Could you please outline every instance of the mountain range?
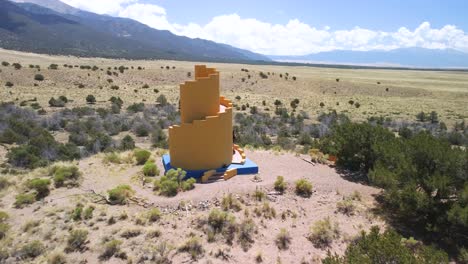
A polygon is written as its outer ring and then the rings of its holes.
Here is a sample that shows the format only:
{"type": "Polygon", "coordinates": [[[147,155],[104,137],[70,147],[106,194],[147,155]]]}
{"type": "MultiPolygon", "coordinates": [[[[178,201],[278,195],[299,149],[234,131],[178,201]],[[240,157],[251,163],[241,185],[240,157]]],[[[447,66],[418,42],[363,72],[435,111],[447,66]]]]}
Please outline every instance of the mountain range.
{"type": "Polygon", "coordinates": [[[353,66],[428,68],[468,68],[468,53],[450,49],[403,48],[391,50],[376,50],[366,51],[336,50],[300,56],[268,56],[241,49],[228,45],[206,40],[175,35],[169,31],[155,29],[132,19],[101,15],[81,10],[68,5],[58,0],[0,0],[0,48],[39,53],[95,57],[137,59],[169,59],[195,61],[208,61],[275,64],[288,62],[288,65],[303,64],[312,64],[316,66],[347,65],[353,66]]]}
{"type": "Polygon", "coordinates": [[[342,50],[338,50],[318,53],[301,56],[268,56],[272,59],[276,61],[306,63],[316,63],[369,66],[390,67],[406,67],[429,68],[468,68],[468,53],[464,53],[453,49],[436,49],[414,48],[399,48],[401,49],[387,50],[356,51],[342,50]]]}
{"type": "Polygon", "coordinates": [[[268,57],[245,50],[207,40],[190,38],[176,35],[166,30],[158,30],[147,26],[134,20],[97,14],[80,10],[67,5],[57,0],[18,0],[14,3],[6,0],[0,0],[0,47],[8,49],[39,53],[81,56],[86,57],[94,56],[99,57],[137,59],[164,59],[241,62],[248,61],[270,61],[268,57]]]}

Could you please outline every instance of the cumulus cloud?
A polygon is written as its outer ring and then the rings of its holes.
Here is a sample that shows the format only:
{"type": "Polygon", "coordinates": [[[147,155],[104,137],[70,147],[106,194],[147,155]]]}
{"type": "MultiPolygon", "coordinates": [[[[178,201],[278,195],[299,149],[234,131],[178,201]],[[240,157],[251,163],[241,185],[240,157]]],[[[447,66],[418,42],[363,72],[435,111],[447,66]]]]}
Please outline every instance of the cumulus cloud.
{"type": "Polygon", "coordinates": [[[302,22],[297,19],[291,19],[287,24],[274,24],[265,22],[252,18],[243,18],[236,14],[230,14],[213,17],[207,24],[202,25],[195,23],[191,23],[183,25],[170,22],[167,17],[166,10],[158,5],[139,3],[139,0],[62,0],[66,3],[79,8],[102,14],[106,14],[135,19],[153,28],[168,30],[176,34],[190,37],[207,39],[260,53],[272,55],[299,55],[339,49],[344,50],[359,50],[363,51],[380,49],[387,50],[408,47],[419,47],[435,49],[450,48],[468,52],[468,35],[462,30],[453,25],[447,25],[439,29],[431,27],[430,22],[424,22],[413,30],[402,27],[393,32],[376,31],[358,27],[346,30],[333,30],[329,27],[317,28],[302,22]]]}

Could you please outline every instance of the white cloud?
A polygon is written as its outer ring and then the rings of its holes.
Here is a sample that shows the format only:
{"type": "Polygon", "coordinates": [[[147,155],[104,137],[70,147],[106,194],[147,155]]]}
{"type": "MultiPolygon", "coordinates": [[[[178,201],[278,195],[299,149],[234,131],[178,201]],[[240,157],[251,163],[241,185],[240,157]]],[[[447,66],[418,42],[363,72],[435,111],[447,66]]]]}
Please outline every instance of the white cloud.
{"type": "Polygon", "coordinates": [[[338,49],[351,50],[366,50],[383,49],[387,50],[405,47],[420,47],[436,49],[450,48],[468,52],[468,35],[462,30],[453,25],[447,25],[439,29],[432,28],[429,22],[424,22],[412,31],[404,26],[393,32],[376,31],[357,27],[347,30],[338,30],[334,31],[329,27],[319,29],[294,19],[285,24],[272,24],[252,18],[242,18],[236,14],[221,15],[212,18],[210,22],[204,25],[193,23],[182,25],[169,22],[165,9],[157,5],[139,3],[139,0],[62,0],[67,4],[97,13],[103,13],[137,20],[153,28],[169,30],[175,34],[187,36],[193,38],[202,38],[265,54],[276,55],[300,55],[338,49]]]}
{"type": "Polygon", "coordinates": [[[121,11],[124,6],[129,4],[138,2],[138,0],[60,0],[63,2],[74,7],[84,10],[100,14],[116,15],[121,11]]]}

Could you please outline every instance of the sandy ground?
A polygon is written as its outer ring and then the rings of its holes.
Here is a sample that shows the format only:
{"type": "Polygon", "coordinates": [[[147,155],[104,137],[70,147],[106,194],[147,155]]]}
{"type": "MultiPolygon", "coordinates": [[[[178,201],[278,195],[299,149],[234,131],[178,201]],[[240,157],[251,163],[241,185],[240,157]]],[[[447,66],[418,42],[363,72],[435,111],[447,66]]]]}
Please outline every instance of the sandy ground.
{"type": "MultiPolygon", "coordinates": [[[[131,260],[136,261],[150,252],[152,248],[163,241],[167,241],[173,248],[177,248],[191,235],[199,236],[203,243],[204,255],[196,263],[254,263],[254,258],[261,253],[264,263],[298,263],[303,260],[318,264],[328,251],[342,253],[348,242],[362,230],[366,230],[373,225],[386,225],[370,212],[375,203],[374,196],[380,190],[368,186],[346,180],[333,168],[323,165],[314,165],[291,153],[279,153],[259,150],[247,152],[248,157],[258,163],[261,172],[256,176],[252,175],[237,176],[228,181],[221,181],[208,184],[197,184],[194,190],[178,194],[175,198],[169,198],[156,195],[148,184],[144,187],[138,176],[142,167],[131,164],[107,165],[102,164],[102,154],[79,161],[78,165],[83,175],[81,187],[69,189],[64,188],[54,189],[44,202],[39,202],[23,209],[13,209],[12,205],[17,191],[13,186],[3,194],[0,208],[10,213],[11,232],[17,235],[13,238],[13,245],[18,245],[34,239],[44,240],[48,252],[55,250],[61,251],[65,246],[69,228],[89,229],[89,250],[79,253],[71,253],[66,256],[75,263],[86,259],[90,263],[98,263],[98,257],[102,250],[102,241],[104,237],[112,237],[123,241],[122,248],[131,260]],[[248,210],[259,230],[253,235],[254,243],[248,251],[244,251],[235,238],[233,245],[229,245],[220,237],[215,243],[208,243],[203,230],[197,227],[199,221],[207,218],[209,210],[218,207],[222,197],[230,192],[243,203],[241,212],[233,212],[238,222],[246,218],[244,211],[248,210]],[[95,204],[88,190],[102,193],[119,184],[129,184],[136,191],[136,195],[151,205],[147,208],[134,204],[123,206],[111,206],[103,204],[95,204]],[[316,248],[307,238],[311,225],[316,221],[328,217],[334,222],[338,223],[340,230],[340,237],[327,248],[316,248]],[[256,207],[260,207],[264,204],[255,200],[253,194],[257,188],[269,194],[266,200],[276,211],[276,218],[270,219],[255,216],[253,212],[256,207]],[[336,203],[357,190],[361,195],[363,200],[355,202],[357,209],[355,215],[347,216],[336,211],[336,203]],[[93,219],[77,222],[70,221],[68,215],[77,202],[96,206],[93,219]],[[314,192],[310,198],[299,197],[294,192],[294,182],[302,178],[311,180],[314,192]],[[158,222],[139,225],[135,222],[152,207],[160,208],[163,212],[163,218],[158,222]],[[288,250],[279,250],[274,241],[281,228],[286,228],[293,239],[288,250]],[[279,195],[273,192],[273,183],[278,175],[283,175],[289,184],[288,189],[284,195],[279,195]],[[128,229],[138,229],[142,234],[130,239],[121,238],[119,234],[128,229]],[[27,232],[22,232],[22,227],[30,220],[40,220],[39,226],[27,232]],[[119,220],[113,225],[108,225],[107,220],[112,216],[117,218],[124,211],[130,217],[126,220],[119,220]],[[158,228],[162,233],[160,237],[149,239],[144,236],[150,231],[158,228]],[[228,259],[220,259],[215,256],[220,249],[228,259]],[[260,183],[253,180],[260,179],[260,183]]],[[[192,262],[190,256],[175,249],[169,254],[174,264],[192,262]]],[[[39,169],[24,177],[44,176],[46,169],[39,169]]],[[[127,263],[127,260],[112,258],[106,263],[127,263]]],[[[162,171],[158,155],[153,150],[153,155],[162,171]]],[[[40,262],[45,256],[34,260],[40,262]]]]}

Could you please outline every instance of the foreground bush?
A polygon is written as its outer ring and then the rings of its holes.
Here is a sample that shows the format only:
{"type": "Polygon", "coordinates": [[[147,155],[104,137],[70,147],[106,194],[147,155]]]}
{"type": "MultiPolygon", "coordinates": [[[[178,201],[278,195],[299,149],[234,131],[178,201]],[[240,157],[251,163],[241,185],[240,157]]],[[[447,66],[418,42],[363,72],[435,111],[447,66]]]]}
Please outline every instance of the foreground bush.
{"type": "Polygon", "coordinates": [[[134,191],[129,185],[120,185],[115,188],[110,190],[108,190],[108,199],[111,204],[118,205],[122,205],[127,203],[129,198],[133,197],[134,191]]]}
{"type": "Polygon", "coordinates": [[[187,191],[193,189],[195,184],[196,180],[192,178],[185,180],[186,172],[180,169],[174,170],[176,169],[171,169],[163,176],[159,179],[156,179],[153,184],[154,186],[154,190],[159,192],[159,194],[170,197],[176,195],[180,191],[187,191]]]}
{"type": "Polygon", "coordinates": [[[374,226],[369,233],[362,232],[359,238],[353,243],[349,244],[343,257],[332,255],[329,251],[327,256],[323,261],[324,264],[366,263],[436,263],[440,264],[445,263],[449,263],[447,254],[432,247],[423,245],[422,243],[414,240],[410,241],[405,239],[394,231],[388,230],[380,235],[378,227],[374,226]]]}
{"type": "Polygon", "coordinates": [[[179,251],[182,252],[188,252],[193,260],[197,260],[203,255],[204,251],[203,246],[199,238],[192,236],[180,247],[179,246],[179,251]]]}
{"type": "Polygon", "coordinates": [[[37,200],[41,199],[45,197],[49,194],[50,190],[49,191],[50,180],[48,179],[43,179],[38,178],[30,180],[27,184],[28,188],[32,189],[35,191],[37,200]]]}
{"type": "Polygon", "coordinates": [[[78,185],[78,181],[81,174],[79,171],[78,167],[77,167],[73,165],[71,166],[56,166],[52,167],[49,173],[53,176],[55,186],[57,187],[70,186],[76,186],[78,185]]]}
{"type": "Polygon", "coordinates": [[[137,165],[141,165],[145,164],[151,155],[151,153],[149,151],[141,149],[138,149],[133,152],[134,156],[137,162],[137,165]]]}
{"type": "Polygon", "coordinates": [[[15,196],[15,202],[14,204],[15,208],[22,208],[26,206],[27,205],[34,203],[36,200],[35,195],[33,194],[19,194],[15,196]]]}
{"type": "Polygon", "coordinates": [[[396,137],[393,133],[378,125],[346,123],[335,127],[330,135],[325,138],[321,143],[325,150],[332,150],[338,156],[337,165],[348,170],[358,171],[364,176],[359,179],[380,187],[385,188],[382,197],[383,211],[395,220],[403,229],[415,232],[427,239],[453,249],[453,251],[459,250],[468,243],[468,237],[461,235],[468,233],[468,223],[467,219],[468,205],[468,187],[467,183],[468,171],[468,151],[452,147],[444,138],[437,138],[426,132],[421,132],[408,137],[396,137]]]}
{"type": "Polygon", "coordinates": [[[143,169],[143,173],[145,176],[149,176],[151,177],[155,176],[159,176],[159,170],[157,166],[154,162],[148,161],[147,161],[144,166],[143,169]]]}
{"type": "Polygon", "coordinates": [[[325,219],[315,222],[311,228],[308,238],[315,246],[321,248],[329,246],[333,240],[339,237],[339,229],[337,223],[332,223],[329,218],[325,218],[325,219]]]}
{"type": "Polygon", "coordinates": [[[33,259],[43,254],[45,250],[45,246],[39,241],[38,240],[34,240],[34,241],[28,243],[23,246],[19,251],[17,255],[21,257],[19,258],[29,258],[33,259]]]}
{"type": "Polygon", "coordinates": [[[295,189],[296,193],[297,194],[304,197],[310,197],[312,194],[312,185],[308,180],[304,179],[299,179],[301,180],[296,181],[295,185],[296,185],[295,189]]]}
{"type": "Polygon", "coordinates": [[[120,147],[121,150],[133,150],[135,147],[135,142],[133,138],[129,135],[127,135],[122,139],[120,147]]]}
{"type": "Polygon", "coordinates": [[[72,252],[73,251],[83,251],[85,248],[86,243],[88,243],[87,236],[88,238],[88,231],[84,230],[74,230],[72,231],[71,231],[67,240],[67,244],[66,251],[72,252]]]}
{"type": "Polygon", "coordinates": [[[287,183],[284,181],[284,177],[279,175],[274,183],[274,189],[278,192],[283,194],[287,187],[287,183]]]}

